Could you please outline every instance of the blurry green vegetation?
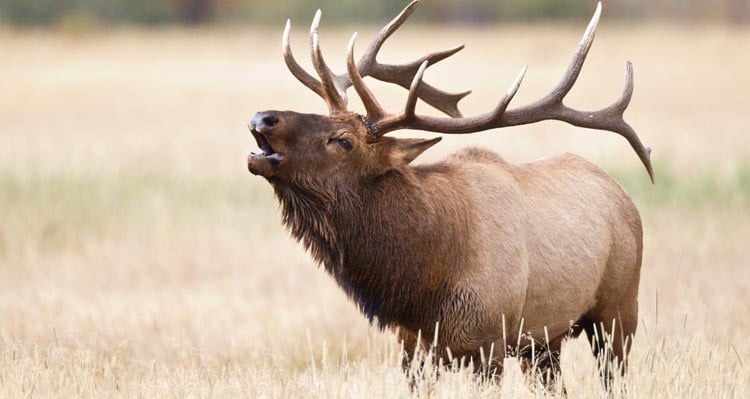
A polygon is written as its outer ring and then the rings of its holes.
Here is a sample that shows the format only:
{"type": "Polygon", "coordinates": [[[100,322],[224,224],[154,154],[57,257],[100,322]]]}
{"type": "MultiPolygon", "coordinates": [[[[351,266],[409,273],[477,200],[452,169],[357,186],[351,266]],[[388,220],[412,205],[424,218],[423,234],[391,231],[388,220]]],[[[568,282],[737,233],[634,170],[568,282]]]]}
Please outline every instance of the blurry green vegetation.
{"type": "Polygon", "coordinates": [[[0,0],[0,20],[15,25],[34,25],[47,26],[59,24],[73,18],[90,20],[90,22],[105,23],[123,22],[128,23],[151,24],[167,22],[174,19],[174,11],[170,1],[148,0],[0,0]]]}
{"type": "Polygon", "coordinates": [[[721,208],[726,207],[739,207],[745,209],[750,209],[750,164],[744,164],[736,166],[729,171],[718,172],[711,170],[683,172],[663,164],[654,165],[656,183],[653,186],[644,170],[607,170],[637,202],[652,205],[672,206],[690,208],[705,206],[721,208]]]}
{"type": "MultiPolygon", "coordinates": [[[[318,0],[312,1],[270,0],[0,0],[0,22],[17,26],[55,26],[70,27],[119,24],[138,24],[145,25],[186,23],[191,24],[214,22],[275,23],[287,18],[308,20],[317,8],[324,9],[327,22],[346,21],[382,21],[395,15],[409,2],[405,0],[356,1],[352,0],[318,0]]],[[[467,23],[477,23],[507,20],[523,21],[539,19],[578,19],[588,17],[596,4],[594,0],[477,0],[470,3],[447,0],[426,0],[426,4],[414,18],[429,21],[449,21],[467,23]]],[[[716,19],[729,22],[744,23],[750,22],[750,0],[687,0],[678,2],[669,0],[606,0],[605,5],[609,16],[629,19],[650,17],[688,19],[716,19]]]]}
{"type": "MultiPolygon", "coordinates": [[[[83,174],[5,170],[0,175],[0,255],[8,248],[31,247],[50,250],[78,246],[94,237],[105,235],[142,237],[146,225],[148,231],[180,231],[219,224],[225,228],[234,227],[239,231],[253,225],[260,230],[278,226],[279,221],[273,194],[268,185],[254,181],[250,176],[233,179],[130,172],[114,175],[100,174],[94,171],[83,174]]],[[[609,171],[634,199],[643,212],[667,208],[690,212],[722,209],[745,213],[750,209],[750,164],[739,166],[727,172],[717,173],[708,171],[688,174],[656,164],[657,182],[652,186],[642,168],[609,171]]]]}
{"type": "Polygon", "coordinates": [[[60,173],[45,171],[15,170],[2,170],[0,174],[0,248],[0,257],[4,248],[22,248],[26,246],[51,249],[78,247],[91,238],[105,235],[121,237],[132,236],[141,237],[145,231],[165,230],[174,231],[194,229],[198,226],[212,225],[220,221],[225,228],[239,224],[260,227],[279,224],[275,214],[275,200],[269,186],[248,183],[249,177],[240,181],[131,171],[115,175],[98,173],[94,171],[82,173],[60,173]],[[268,210],[268,221],[258,220],[258,208],[268,210]]]}

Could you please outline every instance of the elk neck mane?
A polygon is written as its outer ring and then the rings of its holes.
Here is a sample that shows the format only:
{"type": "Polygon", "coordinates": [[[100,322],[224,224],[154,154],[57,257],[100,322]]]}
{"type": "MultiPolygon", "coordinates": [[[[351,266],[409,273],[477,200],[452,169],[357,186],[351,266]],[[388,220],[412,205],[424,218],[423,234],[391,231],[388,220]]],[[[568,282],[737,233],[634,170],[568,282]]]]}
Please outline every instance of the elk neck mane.
{"type": "Polygon", "coordinates": [[[364,182],[323,181],[309,178],[289,182],[271,181],[282,210],[283,222],[290,232],[333,277],[371,322],[377,317],[379,327],[397,324],[404,326],[430,325],[440,318],[432,304],[445,301],[454,290],[448,277],[450,268],[464,262],[469,251],[464,247],[470,238],[469,219],[470,207],[459,199],[460,204],[436,200],[448,189],[423,183],[433,176],[451,173],[445,163],[417,167],[405,166],[364,182]],[[434,264],[437,254],[442,263],[434,264]],[[462,242],[456,242],[455,237],[463,237],[462,242]]]}

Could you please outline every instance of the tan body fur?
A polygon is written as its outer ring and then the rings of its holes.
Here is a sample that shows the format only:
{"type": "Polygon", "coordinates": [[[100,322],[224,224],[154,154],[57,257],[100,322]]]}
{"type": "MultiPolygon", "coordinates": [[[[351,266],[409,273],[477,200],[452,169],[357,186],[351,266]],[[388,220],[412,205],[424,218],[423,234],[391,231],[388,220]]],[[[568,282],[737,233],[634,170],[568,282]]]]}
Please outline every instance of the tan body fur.
{"type": "MultiPolygon", "coordinates": [[[[476,292],[475,303],[457,307],[443,303],[440,324],[440,343],[450,347],[455,356],[476,356],[479,344],[487,351],[493,342],[496,348],[504,348],[503,327],[507,344],[515,345],[519,331],[529,334],[540,343],[548,337],[554,343],[581,324],[603,322],[609,328],[614,318],[627,335],[634,333],[637,321],[637,298],[642,246],[641,221],[636,208],[617,183],[596,166],[575,155],[565,155],[517,166],[506,163],[494,153],[480,149],[468,149],[453,155],[445,163],[450,170],[449,179],[440,174],[426,174],[419,178],[425,204],[439,210],[434,216],[439,220],[466,213],[459,218],[471,224],[471,235],[456,238],[467,242],[466,253],[445,261],[466,263],[442,266],[455,287],[476,292]]],[[[430,339],[432,328],[425,324],[423,334],[430,339]]]]}

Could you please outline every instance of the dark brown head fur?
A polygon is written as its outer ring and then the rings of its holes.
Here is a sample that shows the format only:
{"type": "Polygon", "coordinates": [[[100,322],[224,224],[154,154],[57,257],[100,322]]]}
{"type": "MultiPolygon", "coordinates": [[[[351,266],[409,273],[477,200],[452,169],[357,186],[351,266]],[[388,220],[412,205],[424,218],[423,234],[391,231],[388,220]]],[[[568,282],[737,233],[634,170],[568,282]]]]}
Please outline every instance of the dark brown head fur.
{"type": "MultiPolygon", "coordinates": [[[[291,232],[334,277],[370,320],[377,316],[381,325],[414,317],[435,319],[426,309],[413,309],[413,301],[405,300],[405,296],[418,296],[426,299],[445,294],[446,285],[439,277],[424,277],[419,252],[425,241],[435,241],[434,247],[439,247],[440,237],[419,237],[419,225],[424,226],[422,217],[430,206],[421,193],[420,176],[430,168],[414,169],[404,167],[421,153],[440,140],[399,139],[390,137],[371,138],[358,114],[348,114],[331,117],[282,111],[268,111],[257,114],[251,125],[253,135],[264,152],[247,158],[250,171],[264,177],[271,183],[280,202],[284,222],[291,232]],[[409,237],[394,243],[390,237],[409,237]],[[425,287],[423,281],[436,279],[425,287]]],[[[424,256],[432,256],[436,248],[427,248],[424,256]]]]}

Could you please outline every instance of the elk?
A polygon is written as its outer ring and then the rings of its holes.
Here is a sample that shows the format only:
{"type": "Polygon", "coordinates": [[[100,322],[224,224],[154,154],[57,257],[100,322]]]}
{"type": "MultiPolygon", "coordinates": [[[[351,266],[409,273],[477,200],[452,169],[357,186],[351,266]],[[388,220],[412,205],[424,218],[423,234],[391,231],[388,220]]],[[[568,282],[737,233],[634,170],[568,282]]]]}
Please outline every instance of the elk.
{"type": "Polygon", "coordinates": [[[560,83],[546,96],[526,106],[508,109],[525,75],[525,67],[492,111],[475,117],[463,117],[457,104],[467,93],[447,93],[422,81],[426,68],[458,52],[463,46],[429,54],[414,62],[402,65],[382,64],[375,58],[384,43],[409,17],[421,0],[415,0],[376,35],[357,63],[354,58],[355,33],[349,44],[345,74],[334,74],[325,63],[319,44],[320,10],[315,14],[310,33],[313,64],[319,79],[306,72],[291,55],[288,22],[282,40],[284,62],[298,80],[325,100],[330,115],[305,114],[289,111],[264,111],[256,114],[248,126],[261,151],[248,155],[248,171],[269,181],[280,204],[284,224],[331,276],[372,323],[397,330],[409,357],[437,333],[436,347],[441,356],[477,360],[495,347],[492,362],[499,370],[508,349],[528,356],[531,341],[548,352],[546,357],[530,367],[553,379],[563,339],[586,333],[596,357],[608,353],[602,379],[625,372],[626,360],[637,325],[638,291],[643,246],[641,221],[637,208],[619,185],[600,168],[578,156],[568,154],[517,165],[506,162],[498,154],[482,148],[464,148],[438,163],[412,166],[411,162],[441,139],[391,138],[385,134],[402,128],[455,135],[555,119],[586,128],[614,132],[626,138],[654,180],[649,151],[623,117],[633,92],[633,68],[627,63],[624,93],[614,104],[597,111],[577,111],[562,102],[575,83],[591,45],[601,11],[600,2],[560,83]],[[367,76],[409,89],[404,109],[394,113],[386,112],[362,79],[367,76]],[[353,86],[366,110],[365,116],[347,110],[346,91],[353,86]],[[414,113],[419,98],[448,116],[425,116],[414,113]]]}

